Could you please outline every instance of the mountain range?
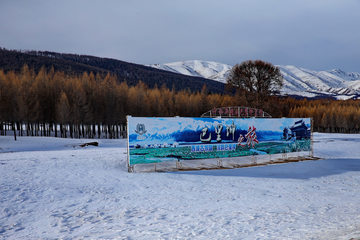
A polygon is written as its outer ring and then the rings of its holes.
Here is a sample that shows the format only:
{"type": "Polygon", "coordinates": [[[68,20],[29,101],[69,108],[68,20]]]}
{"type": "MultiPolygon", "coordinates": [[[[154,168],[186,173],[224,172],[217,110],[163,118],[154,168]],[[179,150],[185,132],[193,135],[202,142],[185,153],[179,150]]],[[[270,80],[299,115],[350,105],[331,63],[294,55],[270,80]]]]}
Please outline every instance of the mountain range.
{"type": "MultiPolygon", "coordinates": [[[[99,73],[103,75],[109,73],[117,76],[118,82],[125,81],[130,85],[136,85],[141,79],[148,87],[152,88],[156,86],[160,87],[164,85],[175,90],[189,90],[193,92],[200,91],[205,84],[209,92],[218,93],[224,93],[224,85],[228,73],[233,66],[226,64],[210,61],[193,60],[161,64],[144,65],[126,62],[119,60],[85,55],[69,54],[45,51],[35,51],[9,50],[0,47],[0,70],[20,72],[25,63],[36,73],[43,67],[48,71],[53,67],[55,71],[61,71],[67,74],[71,74],[80,75],[84,72],[89,72],[99,73]]],[[[318,98],[351,99],[360,99],[360,73],[354,72],[345,72],[339,69],[323,71],[316,71],[289,65],[277,65],[281,71],[284,78],[283,88],[281,90],[281,95],[286,95],[294,97],[318,98]]]]}
{"type": "MultiPolygon", "coordinates": [[[[281,90],[281,95],[286,95],[295,97],[318,98],[330,98],[346,100],[349,99],[360,99],[360,73],[354,72],[345,72],[339,69],[336,69],[324,71],[316,71],[289,65],[275,65],[280,69],[284,79],[283,86],[281,90]]],[[[226,83],[226,78],[230,70],[233,66],[221,63],[209,61],[192,60],[190,61],[185,61],[161,64],[147,65],[159,69],[191,76],[201,77],[217,81],[222,83],[226,83]]]]}

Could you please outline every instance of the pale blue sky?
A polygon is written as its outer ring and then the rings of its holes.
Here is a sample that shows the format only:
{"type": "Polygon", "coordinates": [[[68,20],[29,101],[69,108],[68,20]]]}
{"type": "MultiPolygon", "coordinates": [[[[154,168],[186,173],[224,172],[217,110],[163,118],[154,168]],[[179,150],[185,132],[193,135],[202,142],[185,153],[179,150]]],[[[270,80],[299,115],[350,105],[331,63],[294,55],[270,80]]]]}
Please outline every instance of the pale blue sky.
{"type": "Polygon", "coordinates": [[[75,1],[66,0],[58,1],[36,0],[0,0],[0,47],[8,49],[41,50],[91,55],[112,58],[140,64],[166,63],[187,60],[199,60],[214,61],[233,65],[242,61],[260,59],[278,65],[293,65],[314,70],[327,70],[339,68],[345,71],[360,72],[360,0],[335,1],[331,0],[274,1],[258,0],[249,1],[237,0],[114,0],[103,1],[89,0],[75,1]]]}

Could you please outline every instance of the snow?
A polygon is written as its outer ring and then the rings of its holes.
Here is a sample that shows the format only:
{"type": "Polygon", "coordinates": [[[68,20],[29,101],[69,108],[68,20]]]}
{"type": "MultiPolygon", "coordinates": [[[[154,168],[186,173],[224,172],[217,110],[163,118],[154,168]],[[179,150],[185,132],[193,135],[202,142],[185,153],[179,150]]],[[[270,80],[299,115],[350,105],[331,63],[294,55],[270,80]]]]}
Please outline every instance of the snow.
{"type": "MultiPolygon", "coordinates": [[[[283,87],[280,92],[284,95],[294,95],[306,97],[329,96],[341,100],[357,98],[360,93],[360,73],[352,72],[345,72],[339,69],[336,69],[324,71],[316,71],[289,65],[276,65],[280,70],[284,78],[283,87]]],[[[161,64],[147,65],[156,68],[191,76],[201,77],[221,82],[226,84],[226,78],[232,66],[230,65],[216,62],[196,60],[192,60],[188,61],[185,61],[161,64]]]]}
{"type": "Polygon", "coordinates": [[[148,66],[164,70],[182,74],[190,76],[201,77],[209,79],[218,81],[226,84],[226,76],[228,72],[232,67],[231,65],[220,63],[210,61],[192,60],[187,61],[175,62],[169,63],[148,65],[148,66]]]}
{"type": "Polygon", "coordinates": [[[98,239],[260,239],[343,239],[360,238],[360,153],[359,149],[360,135],[352,134],[326,134],[314,133],[314,155],[324,159],[315,161],[308,161],[226,170],[215,170],[157,173],[128,173],[126,158],[126,139],[115,140],[97,139],[66,139],[43,137],[21,137],[15,142],[12,136],[0,136],[0,239],[77,239],[81,238],[98,239]],[[99,141],[99,146],[79,147],[81,143],[99,141]]]}

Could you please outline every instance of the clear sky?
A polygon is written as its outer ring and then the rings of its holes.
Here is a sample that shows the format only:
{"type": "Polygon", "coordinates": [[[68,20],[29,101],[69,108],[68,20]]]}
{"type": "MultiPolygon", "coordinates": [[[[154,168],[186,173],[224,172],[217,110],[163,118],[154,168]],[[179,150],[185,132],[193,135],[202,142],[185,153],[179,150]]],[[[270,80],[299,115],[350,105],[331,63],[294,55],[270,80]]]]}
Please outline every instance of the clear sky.
{"type": "Polygon", "coordinates": [[[166,63],[187,60],[200,60],[213,61],[233,65],[242,61],[259,59],[278,65],[293,65],[314,70],[328,70],[336,68],[352,72],[360,72],[360,0],[303,0],[299,1],[279,0],[125,0],[63,0],[59,1],[39,0],[0,0],[0,47],[8,49],[50,51],[91,55],[112,58],[140,64],[166,63]]]}

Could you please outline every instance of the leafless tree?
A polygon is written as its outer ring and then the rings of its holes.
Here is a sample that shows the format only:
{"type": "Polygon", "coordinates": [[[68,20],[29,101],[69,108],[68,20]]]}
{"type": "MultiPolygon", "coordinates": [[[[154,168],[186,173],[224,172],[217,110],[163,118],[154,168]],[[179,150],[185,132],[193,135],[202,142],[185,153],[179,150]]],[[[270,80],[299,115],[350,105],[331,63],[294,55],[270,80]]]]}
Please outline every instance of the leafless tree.
{"type": "Polygon", "coordinates": [[[256,105],[261,105],[267,97],[271,95],[278,94],[280,89],[283,85],[283,77],[279,69],[270,63],[259,60],[251,61],[253,60],[249,60],[236,65],[231,69],[229,74],[227,78],[227,90],[233,90],[244,93],[249,103],[251,103],[255,101],[256,105]]]}

